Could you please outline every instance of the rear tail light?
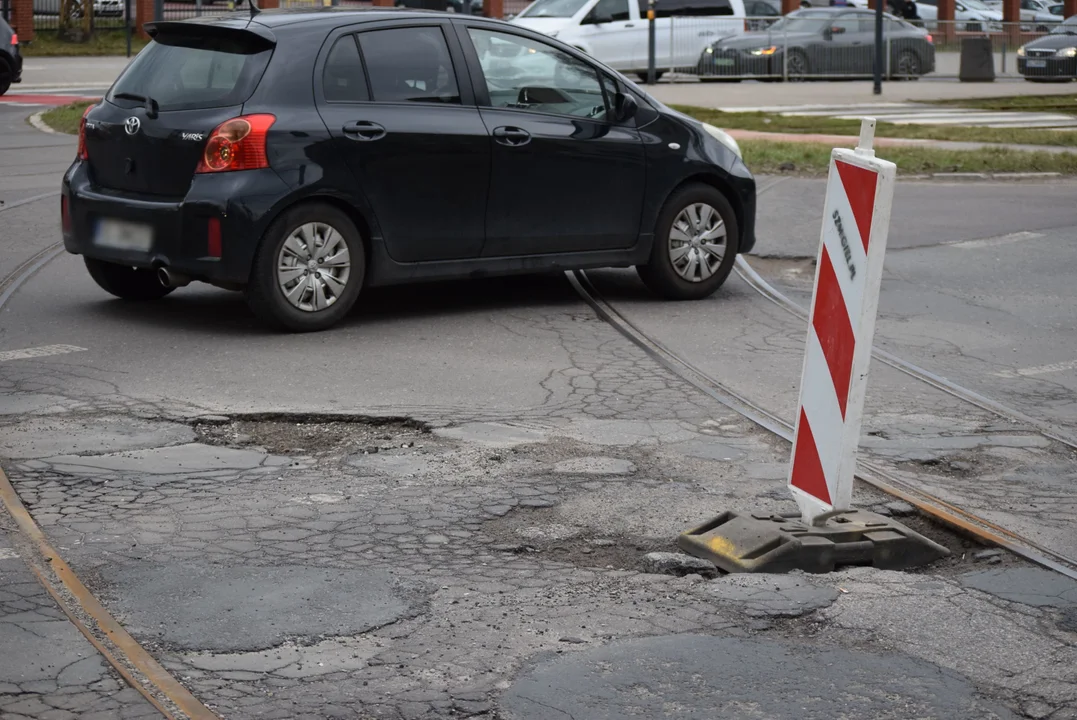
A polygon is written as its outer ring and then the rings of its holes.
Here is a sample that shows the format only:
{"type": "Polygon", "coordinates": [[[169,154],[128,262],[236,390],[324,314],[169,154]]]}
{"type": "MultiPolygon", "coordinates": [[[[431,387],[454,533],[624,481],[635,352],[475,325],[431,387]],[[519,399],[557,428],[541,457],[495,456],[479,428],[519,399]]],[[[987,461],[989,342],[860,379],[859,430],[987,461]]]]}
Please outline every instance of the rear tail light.
{"type": "Polygon", "coordinates": [[[266,148],[268,130],[276,120],[273,114],[255,114],[234,118],[224,122],[211,133],[196,172],[201,173],[223,172],[256,169],[269,167],[266,148]]]}
{"type": "Polygon", "coordinates": [[[86,108],[79,126],[77,157],[81,160],[88,160],[89,158],[86,143],[86,116],[95,106],[91,105],[86,108]]]}
{"type": "Polygon", "coordinates": [[[926,41],[931,44],[933,44],[933,37],[931,34],[927,34],[926,37],[926,41]]]}
{"type": "Polygon", "coordinates": [[[11,45],[16,46],[19,44],[18,35],[17,33],[13,33],[11,37],[11,45]]]}
{"type": "Polygon", "coordinates": [[[70,233],[72,226],[68,197],[66,195],[62,195],[61,200],[61,211],[62,229],[65,234],[70,233]]]}

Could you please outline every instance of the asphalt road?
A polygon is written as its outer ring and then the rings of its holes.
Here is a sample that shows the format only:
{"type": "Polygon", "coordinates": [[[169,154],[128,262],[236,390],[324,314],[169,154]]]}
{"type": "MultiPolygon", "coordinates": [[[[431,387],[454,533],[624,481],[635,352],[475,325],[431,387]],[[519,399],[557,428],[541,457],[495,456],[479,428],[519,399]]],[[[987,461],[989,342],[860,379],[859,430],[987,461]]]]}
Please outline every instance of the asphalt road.
{"type": "MultiPolygon", "coordinates": [[[[854,712],[877,718],[1072,718],[1077,702],[1077,582],[982,548],[912,515],[902,518],[953,550],[951,559],[914,574],[855,569],[823,576],[683,577],[656,574],[643,553],[672,550],[675,536],[725,508],[770,513],[794,509],[784,485],[788,447],[678,379],[598,319],[561,275],[433,285],[372,292],[338,329],[306,337],[267,333],[254,323],[238,294],[193,286],[144,307],[111,300],[90,281],[77,258],[61,254],[31,277],[0,307],[0,352],[49,348],[50,356],[0,355],[0,464],[45,535],[107,608],[166,670],[220,717],[486,718],[729,717],[819,718],[854,712]]],[[[876,341],[894,352],[1068,429],[1074,427],[1072,289],[1073,185],[901,183],[876,341]]],[[[1075,458],[1037,435],[875,364],[870,381],[864,447],[906,479],[1073,555],[1075,458]]],[[[778,415],[792,417],[806,327],[735,279],[707,302],[672,304],[651,299],[629,271],[591,273],[601,292],[635,322],[704,370],[778,415]]],[[[127,717],[152,712],[94,653],[19,561],[35,559],[6,515],[0,515],[0,644],[15,654],[0,664],[0,715],[46,718],[66,709],[127,717]]],[[[44,197],[73,153],[73,142],[21,126],[26,110],[0,107],[0,167],[19,167],[22,179],[0,178],[0,276],[59,239],[56,197],[44,197]]],[[[750,259],[766,277],[803,304],[819,225],[819,182],[789,179],[762,195],[759,252],[783,257],[750,259]]],[[[857,486],[857,505],[906,514],[881,493],[857,486]]]]}

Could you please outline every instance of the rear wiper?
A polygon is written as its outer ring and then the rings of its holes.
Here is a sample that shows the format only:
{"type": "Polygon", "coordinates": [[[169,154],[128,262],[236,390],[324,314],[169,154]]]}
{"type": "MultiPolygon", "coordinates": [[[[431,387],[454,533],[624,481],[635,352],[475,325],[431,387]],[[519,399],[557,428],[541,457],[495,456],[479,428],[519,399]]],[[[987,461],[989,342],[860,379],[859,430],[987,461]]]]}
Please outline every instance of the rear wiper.
{"type": "Polygon", "coordinates": [[[158,115],[158,103],[150,97],[128,92],[121,92],[113,95],[113,98],[131,100],[142,103],[146,110],[147,117],[154,120],[158,115]]]}

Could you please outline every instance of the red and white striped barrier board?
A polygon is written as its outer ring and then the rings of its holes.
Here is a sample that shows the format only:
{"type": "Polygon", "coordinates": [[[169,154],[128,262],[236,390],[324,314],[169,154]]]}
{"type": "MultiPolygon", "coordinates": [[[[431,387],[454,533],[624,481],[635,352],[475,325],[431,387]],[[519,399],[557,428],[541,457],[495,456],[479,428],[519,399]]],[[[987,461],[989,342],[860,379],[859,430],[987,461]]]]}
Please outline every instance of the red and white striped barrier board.
{"type": "Polygon", "coordinates": [[[860,142],[856,150],[836,149],[832,152],[827,189],[792,455],[789,486],[807,524],[825,513],[850,509],[855,464],[889,223],[896,170],[895,164],[876,158],[871,148],[876,120],[863,120],[860,142]]]}

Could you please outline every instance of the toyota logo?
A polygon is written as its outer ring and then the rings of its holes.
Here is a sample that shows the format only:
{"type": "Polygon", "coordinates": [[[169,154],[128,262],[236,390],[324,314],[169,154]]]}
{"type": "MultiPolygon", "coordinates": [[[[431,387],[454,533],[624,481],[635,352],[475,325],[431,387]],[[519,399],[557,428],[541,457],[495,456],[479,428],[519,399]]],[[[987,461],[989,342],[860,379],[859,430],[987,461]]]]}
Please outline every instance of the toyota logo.
{"type": "Polygon", "coordinates": [[[140,130],[140,121],[138,117],[133,116],[126,119],[124,124],[127,135],[135,135],[140,130]]]}

